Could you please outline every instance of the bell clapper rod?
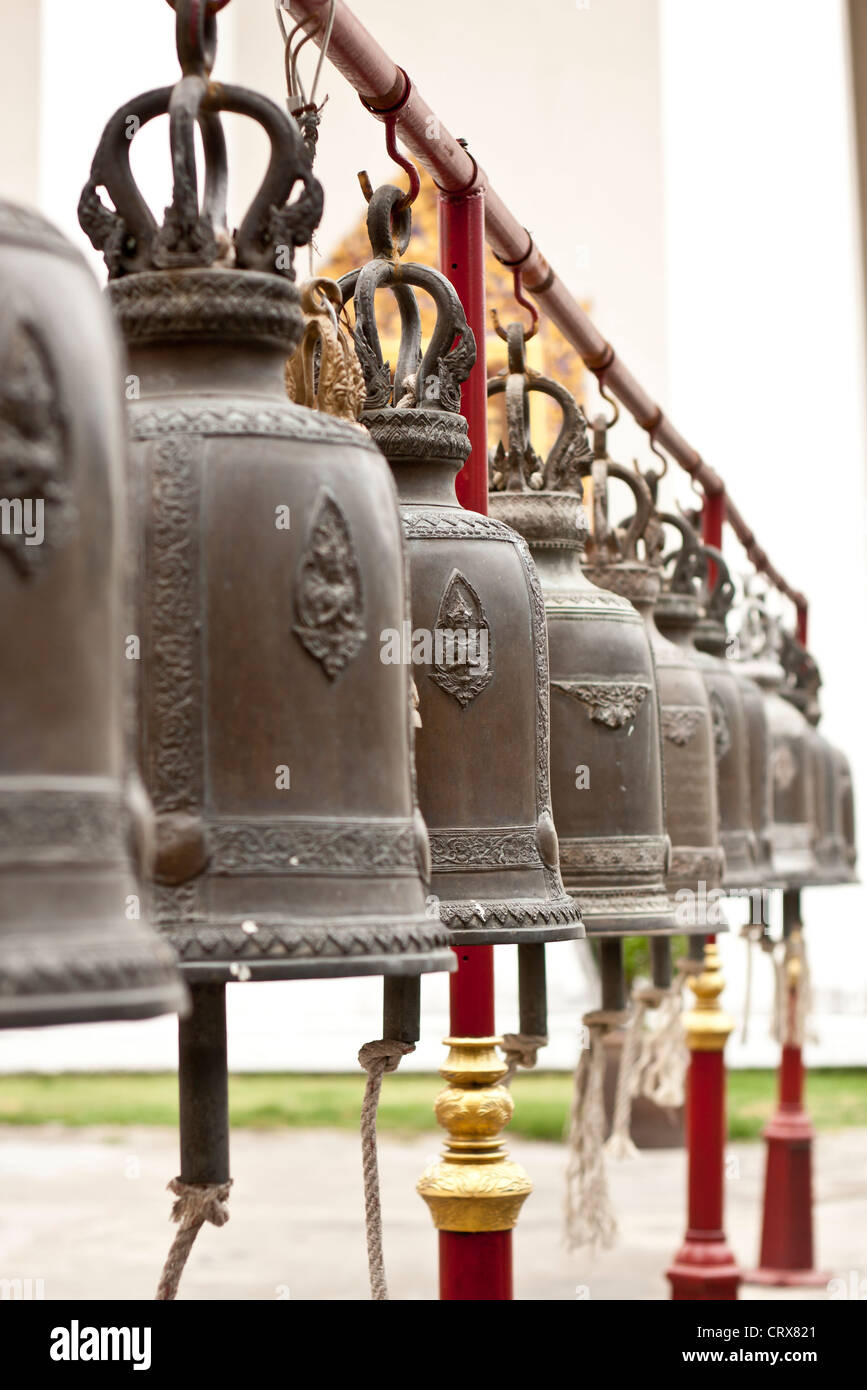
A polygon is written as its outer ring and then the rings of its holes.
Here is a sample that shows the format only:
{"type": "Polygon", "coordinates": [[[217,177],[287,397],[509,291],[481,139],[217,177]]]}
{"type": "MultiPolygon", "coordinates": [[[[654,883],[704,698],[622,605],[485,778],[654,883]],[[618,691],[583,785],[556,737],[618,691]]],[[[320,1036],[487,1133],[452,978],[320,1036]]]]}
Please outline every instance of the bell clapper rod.
{"type": "Polygon", "coordinates": [[[180,1176],[169,1185],[177,1198],[171,1217],[179,1226],[161,1276],[156,1298],[161,1301],[175,1300],[182,1273],[199,1230],[205,1222],[220,1226],[228,1220],[227,1200],[231,1183],[229,1164],[229,1131],[226,999],[225,984],[195,983],[190,986],[191,1008],[187,1017],[179,1019],[180,1176]]]}
{"type": "MultiPolygon", "coordinates": [[[[700,485],[706,497],[722,495],[726,518],[756,569],[795,604],[800,613],[806,611],[806,600],[775,568],[726,490],[723,481],[678,431],[629,370],[547,262],[530,235],[491,186],[484,171],[433,112],[414,85],[395,122],[402,140],[445,193],[485,192],[485,239],[505,266],[522,271],[522,285],[536,298],[543,313],[559,328],[593,373],[604,375],[605,384],[643,427],[652,430],[654,441],[700,485]]],[[[327,57],[373,111],[383,113],[403,100],[407,78],[343,0],[337,0],[327,57]]],[[[283,7],[299,21],[324,15],[331,0],[282,0],[283,7]]]]}

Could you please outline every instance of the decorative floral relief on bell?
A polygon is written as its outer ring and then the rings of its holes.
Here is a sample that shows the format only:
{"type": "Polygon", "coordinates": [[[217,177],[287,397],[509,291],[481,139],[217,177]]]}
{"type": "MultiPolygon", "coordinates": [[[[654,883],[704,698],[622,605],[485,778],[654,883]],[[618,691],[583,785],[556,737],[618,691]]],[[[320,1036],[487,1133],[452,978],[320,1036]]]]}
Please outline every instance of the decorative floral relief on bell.
{"type": "MultiPolygon", "coordinates": [[[[358,425],[287,400],[286,363],[307,333],[299,374],[289,371],[295,394],[324,406],[329,378],[309,322],[331,300],[323,281],[310,293],[306,328],[294,280],[293,249],[308,242],[321,214],[322,195],[296,124],[266,98],[210,79],[214,20],[201,5],[188,13],[200,26],[194,60],[179,8],[179,46],[185,74],[179,84],[137,97],[110,118],[79,206],[82,224],[106,256],[111,300],[124,334],[141,397],[131,403],[143,718],[141,760],[157,812],[154,914],[194,982],[384,973],[408,975],[454,964],[440,921],[426,912],[428,841],[415,801],[410,670],[381,661],[380,633],[406,620],[405,560],[393,479],[378,450],[358,425]],[[221,118],[224,111],[253,118],[267,134],[271,152],[264,182],[234,234],[225,218],[226,156],[221,118]],[[131,178],[129,134],[169,111],[174,194],[160,227],[131,178]],[[206,168],[204,195],[199,199],[194,141],[199,126],[206,168]]],[[[350,410],[353,371],[331,384],[350,410]]]]}
{"type": "Polygon", "coordinates": [[[121,366],[112,324],[85,261],[64,237],[34,212],[0,202],[0,491],[3,524],[0,539],[0,1028],[148,1017],[179,1009],[185,1000],[171,949],[147,927],[133,870],[147,872],[152,840],[152,812],[139,783],[128,775],[124,705],[125,647],[128,617],[123,608],[124,506],[124,431],[119,389],[121,366]]]}
{"type": "Polygon", "coordinates": [[[726,929],[718,899],[725,857],[720,844],[716,777],[716,749],[710,699],[694,653],[673,644],[657,628],[653,613],[662,587],[662,529],[648,484],[637,470],[626,469],[608,458],[605,419],[595,422],[593,476],[594,533],[588,538],[584,570],[589,580],[630,600],[644,621],[654,663],[660,711],[665,798],[666,828],[671,844],[667,888],[686,908],[688,895],[696,910],[677,913],[688,924],[678,928],[696,933],[726,929]],[[630,518],[617,526],[609,522],[613,479],[625,484],[632,494],[636,508],[630,518]]]}
{"type": "Polygon", "coordinates": [[[713,733],[721,841],[725,856],[724,886],[728,888],[762,888],[751,804],[748,727],[742,687],[730,662],[725,659],[726,617],[735,593],[724,557],[717,551],[702,545],[693,526],[685,517],[661,512],[660,521],[674,528],[680,536],[680,548],[667,557],[666,566],[671,570],[655,609],[656,621],[662,633],[696,661],[707,687],[713,733]],[[714,564],[715,582],[711,588],[709,565],[714,564]]]}
{"type": "Polygon", "coordinates": [[[593,459],[581,410],[566,388],[527,367],[522,326],[512,323],[507,332],[508,366],[488,383],[489,396],[505,395],[508,444],[500,442],[491,457],[490,513],[522,533],[537,567],[545,602],[550,656],[552,802],[564,882],[581,906],[588,935],[660,934],[677,930],[674,909],[665,887],[669,845],[665,830],[659,714],[654,667],[646,630],[638,613],[624,597],[596,587],[582,572],[581,555],[587,536],[582,479],[593,459]],[[534,391],[552,398],[562,410],[562,426],[548,459],[536,455],[529,437],[530,398],[534,391]]]}
{"type": "Polygon", "coordinates": [[[804,716],[791,701],[782,697],[787,677],[780,660],[782,637],[778,623],[759,600],[751,597],[742,606],[738,642],[743,672],[761,689],[763,717],[766,723],[768,756],[767,763],[771,817],[767,834],[769,842],[774,886],[795,889],[814,884],[821,875],[814,850],[817,833],[815,818],[814,764],[810,752],[810,729],[804,716]]]}
{"type": "Polygon", "coordinates": [[[415,745],[420,803],[430,834],[434,893],[453,942],[535,943],[584,935],[578,910],[562,887],[550,797],[548,680],[544,606],[536,572],[522,537],[497,520],[463,510],[457,503],[453,479],[470,452],[466,421],[460,414],[460,388],[475,361],[475,344],[454,288],[436,269],[398,261],[408,243],[411,218],[400,189],[384,185],[372,195],[367,218],[374,259],[341,281],[345,303],[355,302],[355,342],[368,390],[361,420],[390,462],[398,487],[410,561],[413,642],[422,722],[415,745]],[[390,289],[400,310],[401,338],[394,374],[383,358],[373,301],[378,289],[390,289]],[[430,294],[438,316],[427,346],[423,348],[416,290],[430,294]]]}

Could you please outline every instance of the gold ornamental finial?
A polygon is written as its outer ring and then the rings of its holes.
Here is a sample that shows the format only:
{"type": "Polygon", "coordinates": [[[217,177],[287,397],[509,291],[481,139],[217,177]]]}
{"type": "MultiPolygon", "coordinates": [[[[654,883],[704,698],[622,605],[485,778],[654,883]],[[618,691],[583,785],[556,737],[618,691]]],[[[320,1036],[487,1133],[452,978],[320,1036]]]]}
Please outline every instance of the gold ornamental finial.
{"type": "Polygon", "coordinates": [[[500,1084],[508,1069],[496,1050],[501,1039],[494,1037],[470,1038],[449,1037],[443,1040],[450,1050],[440,1074],[448,1084],[434,1102],[437,1121],[448,1132],[443,1156],[423,1173],[417,1189],[429,1206],[436,1229],[461,1232],[481,1232],[513,1229],[532,1184],[524,1168],[510,1160],[499,1133],[511,1118],[515,1105],[507,1088],[500,1084]]]}
{"type": "Polygon", "coordinates": [[[703,970],[689,980],[689,985],[696,997],[695,1007],[685,1014],[683,1020],[688,1048],[692,1051],[722,1051],[734,1025],[732,1018],[720,1007],[718,1001],[725,985],[718,948],[715,942],[705,944],[703,970]]]}

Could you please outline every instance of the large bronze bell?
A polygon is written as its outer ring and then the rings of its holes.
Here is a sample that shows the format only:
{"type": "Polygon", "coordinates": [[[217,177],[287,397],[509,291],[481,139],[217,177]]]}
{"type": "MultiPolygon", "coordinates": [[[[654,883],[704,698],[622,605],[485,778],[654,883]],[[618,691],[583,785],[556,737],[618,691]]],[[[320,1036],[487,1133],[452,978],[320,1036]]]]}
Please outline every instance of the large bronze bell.
{"type": "Polygon", "coordinates": [[[659,715],[653,660],[644,623],[626,597],[594,587],[582,572],[580,558],[588,534],[581,477],[593,460],[582,411],[564,386],[527,370],[522,324],[508,327],[508,369],[488,382],[489,397],[505,394],[508,450],[501,443],[492,459],[491,515],[522,533],[528,544],[541,581],[547,618],[550,668],[552,801],[564,884],[580,904],[588,935],[653,935],[677,931],[673,906],[664,887],[669,845],[665,831],[659,715]],[[560,433],[546,461],[537,456],[528,436],[529,393],[540,392],[557,402],[564,416],[560,433]]]}
{"type": "Polygon", "coordinates": [[[685,517],[662,512],[660,519],[680,532],[681,547],[668,558],[673,562],[670,577],[659,598],[655,615],[660,629],[673,643],[695,657],[707,687],[713,724],[721,844],[725,855],[724,887],[758,889],[758,854],[750,802],[749,739],[742,687],[725,655],[726,633],[725,618],[735,593],[725,561],[719,552],[702,546],[697,534],[685,517]],[[711,590],[706,581],[710,563],[715,567],[715,582],[711,590]]]}
{"type": "Polygon", "coordinates": [[[814,844],[817,834],[815,812],[814,766],[810,751],[811,730],[803,714],[783,693],[786,688],[786,674],[780,660],[782,639],[778,625],[760,601],[750,597],[744,605],[739,640],[743,670],[763,691],[763,708],[768,734],[772,818],[768,829],[774,886],[796,890],[820,881],[822,876],[815,857],[814,844]]]}
{"type": "Polygon", "coordinates": [[[2,202],[0,216],[0,653],[0,1027],[142,1018],[176,1010],[185,1002],[171,950],[141,920],[133,864],[147,868],[152,813],[139,783],[127,777],[124,701],[126,615],[123,608],[124,516],[124,445],[119,356],[108,314],[84,259],[57,230],[35,213],[2,202]]]}
{"type": "Polygon", "coordinates": [[[381,633],[402,626],[407,610],[400,520],[390,471],[363,429],[288,402],[283,369],[303,330],[292,259],[319,221],[323,199],[297,126],[268,99],[209,78],[215,47],[215,20],[205,6],[178,2],[178,46],[185,77],[176,85],[142,95],[118,110],[105,129],[79,209],[82,225],[106,256],[111,300],[126,340],[137,397],[130,407],[137,528],[143,770],[157,813],[154,919],[176,947],[188,977],[195,982],[372,974],[415,974],[452,964],[441,925],[426,912],[427,836],[413,793],[410,671],[381,661],[381,633]],[[253,117],[269,137],[271,154],[264,182],[235,234],[225,218],[226,161],[221,112],[253,117]],[[131,179],[129,134],[169,111],[174,194],[161,227],[131,179]],[[200,207],[194,142],[198,123],[208,177],[200,207]],[[106,188],[115,210],[100,201],[98,187],[106,188]]]}
{"type": "Polygon", "coordinates": [[[548,663],[544,603],[535,569],[522,537],[498,520],[463,510],[456,501],[454,478],[470,452],[466,421],[460,414],[460,387],[475,361],[475,344],[454,288],[435,268],[398,262],[409,238],[409,212],[397,213],[402,191],[388,185],[376,190],[369,205],[368,226],[374,259],[342,280],[344,299],[355,303],[355,339],[368,390],[361,421],[389,460],[397,483],[409,553],[412,599],[412,630],[401,654],[417,671],[421,724],[415,744],[420,803],[431,836],[432,886],[443,921],[455,943],[534,943],[582,936],[580,914],[561,884],[549,781],[548,663]],[[393,381],[382,353],[374,309],[375,292],[391,289],[400,311],[401,338],[393,381]],[[424,353],[416,288],[428,292],[436,309],[436,323],[424,353]]]}
{"type": "Polygon", "coordinates": [[[588,541],[585,574],[594,583],[630,599],[645,621],[656,670],[661,717],[667,834],[672,845],[667,883],[670,894],[690,894],[696,912],[678,913],[678,929],[700,933],[725,927],[718,901],[724,863],[719,835],[715,748],[710,700],[695,655],[667,640],[656,627],[654,611],[662,586],[662,531],[649,486],[639,473],[609,461],[604,423],[594,430],[593,494],[595,531],[588,541]],[[609,478],[619,479],[632,491],[636,509],[629,522],[615,528],[607,522],[609,478]]]}

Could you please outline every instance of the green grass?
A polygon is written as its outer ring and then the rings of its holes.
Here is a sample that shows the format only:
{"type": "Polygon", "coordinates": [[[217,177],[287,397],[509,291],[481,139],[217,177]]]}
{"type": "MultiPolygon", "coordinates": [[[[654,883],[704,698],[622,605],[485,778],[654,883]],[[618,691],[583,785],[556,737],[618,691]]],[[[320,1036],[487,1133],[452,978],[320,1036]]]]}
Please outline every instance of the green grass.
{"type": "MultiPolygon", "coordinates": [[[[169,1074],[0,1075],[0,1124],[129,1125],[177,1125],[176,1079],[169,1074]]],[[[262,1129],[331,1127],[356,1129],[364,1084],[364,1076],[247,1074],[231,1077],[230,1104],[233,1126],[262,1129]]],[[[517,1110],[509,1132],[531,1139],[560,1140],[571,1100],[571,1077],[561,1073],[541,1072],[518,1077],[513,1087],[517,1110]]],[[[808,1074],[808,1108],[817,1130],[867,1125],[867,1069],[819,1069],[808,1074]]],[[[431,1075],[401,1074],[385,1077],[379,1114],[379,1130],[401,1136],[429,1131],[434,1125],[431,1105],[443,1082],[431,1075]]],[[[764,1071],[730,1071],[728,1078],[729,1134],[731,1139],[756,1139],[775,1108],[775,1075],[764,1071]]]]}

